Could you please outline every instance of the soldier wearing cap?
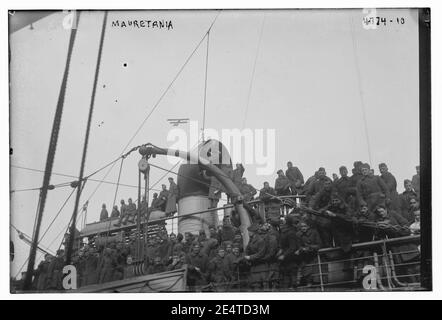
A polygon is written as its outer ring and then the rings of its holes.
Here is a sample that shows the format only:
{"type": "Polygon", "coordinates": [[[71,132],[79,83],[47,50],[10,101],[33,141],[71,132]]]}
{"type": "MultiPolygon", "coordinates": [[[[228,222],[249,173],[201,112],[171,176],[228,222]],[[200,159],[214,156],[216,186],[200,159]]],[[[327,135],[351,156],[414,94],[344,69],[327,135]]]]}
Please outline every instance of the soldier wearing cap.
{"type": "Polygon", "coordinates": [[[120,212],[119,221],[113,225],[116,226],[118,227],[121,226],[122,221],[126,218],[127,212],[127,206],[124,199],[121,199],[120,204],[120,212]]]}
{"type": "Polygon", "coordinates": [[[165,211],[166,209],[167,201],[169,196],[169,192],[165,184],[162,184],[162,190],[159,195],[158,209],[162,211],[165,211]]]}
{"type": "Polygon", "coordinates": [[[59,249],[56,253],[56,257],[51,260],[49,265],[48,266],[48,289],[56,290],[60,290],[63,289],[62,286],[62,279],[63,275],[62,270],[64,266],[65,262],[65,252],[63,249],[59,249]]]}
{"type": "Polygon", "coordinates": [[[405,188],[404,192],[399,195],[399,207],[404,216],[406,211],[407,212],[409,207],[410,201],[412,198],[417,199],[419,198],[418,194],[415,191],[412,186],[412,181],[408,180],[410,179],[405,179],[404,182],[404,188],[405,188]]]}
{"type": "Polygon", "coordinates": [[[98,263],[99,261],[98,256],[93,247],[85,246],[83,256],[80,262],[81,282],[81,286],[91,285],[92,284],[96,284],[98,280],[98,263]]]}
{"type": "Polygon", "coordinates": [[[314,264],[318,263],[316,255],[317,251],[322,247],[321,239],[317,231],[309,226],[306,222],[299,222],[299,231],[297,232],[297,236],[300,242],[300,248],[294,253],[300,257],[300,263],[298,273],[298,283],[304,284],[310,287],[315,279],[314,275],[318,273],[319,268],[314,264]]]}
{"type": "Polygon", "coordinates": [[[176,204],[178,195],[178,188],[172,177],[169,177],[168,180],[170,185],[169,186],[168,196],[167,199],[166,206],[165,210],[166,216],[170,216],[177,212],[177,208],[176,204]]]}
{"type": "Polygon", "coordinates": [[[381,174],[380,176],[387,186],[388,191],[389,191],[391,202],[390,208],[397,210],[399,207],[398,199],[397,184],[396,179],[393,174],[388,171],[388,167],[385,163],[381,163],[380,165],[379,163],[379,170],[381,174]]]}
{"type": "Polygon", "coordinates": [[[267,264],[268,273],[267,276],[266,285],[270,290],[274,290],[278,287],[279,283],[279,263],[277,259],[277,254],[279,250],[279,232],[277,229],[279,226],[272,225],[268,223],[266,223],[261,226],[260,231],[264,238],[266,249],[263,259],[267,264]]]}
{"type": "Polygon", "coordinates": [[[416,166],[416,174],[413,176],[411,181],[413,190],[418,194],[418,199],[420,195],[420,166],[416,166]]]}
{"type": "Polygon", "coordinates": [[[345,254],[351,250],[353,235],[353,214],[342,199],[341,199],[337,193],[332,193],[331,200],[328,206],[324,208],[324,212],[330,217],[331,223],[330,227],[334,242],[336,247],[341,247],[345,254]]]}
{"type": "Polygon", "coordinates": [[[38,278],[36,284],[36,289],[39,291],[43,291],[47,289],[47,281],[50,276],[48,272],[48,268],[50,264],[52,257],[48,252],[44,257],[44,260],[39,263],[37,270],[37,274],[38,278]]]}
{"type": "Polygon", "coordinates": [[[355,216],[356,221],[355,222],[356,227],[355,229],[354,242],[367,242],[372,241],[374,236],[373,229],[364,225],[364,223],[369,222],[376,222],[376,217],[373,212],[370,212],[367,205],[361,205],[358,211],[355,216]]]}
{"type": "Polygon", "coordinates": [[[333,185],[339,195],[350,208],[354,210],[356,209],[356,189],[353,185],[350,177],[348,177],[348,171],[346,167],[342,165],[339,169],[341,177],[336,181],[335,181],[333,185]]]}
{"type": "Polygon", "coordinates": [[[275,189],[277,195],[281,196],[290,195],[291,193],[291,181],[285,176],[283,171],[282,170],[278,170],[277,172],[278,176],[276,180],[275,181],[275,185],[274,189],[275,189]]]}
{"type": "Polygon", "coordinates": [[[266,252],[266,244],[263,235],[259,233],[260,226],[256,224],[252,224],[248,229],[250,237],[250,240],[246,248],[245,253],[244,259],[250,262],[251,266],[249,281],[250,287],[252,291],[260,291],[265,288],[267,288],[268,272],[268,265],[264,259],[266,252]]]}
{"type": "Polygon", "coordinates": [[[274,188],[270,187],[269,182],[265,181],[263,184],[263,188],[260,191],[259,195],[259,199],[263,201],[264,202],[266,202],[276,196],[276,192],[274,188]]]}
{"type": "Polygon", "coordinates": [[[363,175],[362,174],[361,168],[363,164],[361,161],[355,161],[353,164],[354,168],[352,170],[352,175],[350,178],[351,182],[351,186],[356,189],[356,187],[360,179],[362,179],[363,175]]]}
{"type": "Polygon", "coordinates": [[[244,176],[242,179],[241,177],[241,182],[239,185],[239,189],[241,193],[243,196],[244,201],[248,202],[249,201],[253,200],[254,196],[257,192],[255,188],[251,185],[247,183],[247,180],[244,176]]]}
{"type": "Polygon", "coordinates": [[[108,212],[106,208],[106,204],[102,204],[102,209],[100,215],[100,221],[104,221],[108,219],[109,217],[109,216],[108,212]]]}
{"type": "Polygon", "coordinates": [[[281,277],[282,279],[281,287],[284,289],[292,289],[297,287],[298,256],[294,254],[300,247],[300,242],[297,233],[296,223],[298,222],[295,216],[289,214],[286,219],[286,223],[281,227],[280,248],[278,255],[278,259],[280,262],[281,277]]]}
{"type": "Polygon", "coordinates": [[[321,167],[317,170],[317,175],[315,179],[310,184],[307,190],[306,189],[306,194],[311,197],[315,195],[320,192],[323,188],[325,182],[332,182],[332,180],[328,177],[327,177],[325,168],[321,167]]]}
{"type": "Polygon", "coordinates": [[[183,268],[185,261],[186,255],[183,253],[176,253],[172,258],[172,262],[167,266],[166,270],[169,271],[175,270],[183,268]]]}
{"type": "Polygon", "coordinates": [[[225,249],[221,246],[217,248],[217,253],[215,257],[210,260],[208,267],[209,281],[215,283],[216,291],[228,291],[228,283],[230,279],[229,261],[226,258],[225,249]]]}
{"type": "Polygon", "coordinates": [[[119,213],[118,206],[116,205],[114,205],[111,213],[111,217],[112,219],[114,218],[118,218],[120,215],[120,211],[119,213]]]}
{"type": "Polygon", "coordinates": [[[243,253],[244,251],[243,244],[243,240],[240,228],[235,231],[233,242],[233,246],[237,246],[239,250],[240,253],[243,253]]]}
{"type": "Polygon", "coordinates": [[[383,204],[390,201],[390,194],[387,186],[384,181],[380,178],[376,176],[370,176],[370,165],[366,163],[361,166],[363,177],[359,181],[356,187],[358,203],[368,205],[369,210],[372,211],[379,204],[383,204]]]}
{"type": "Polygon", "coordinates": [[[137,210],[135,203],[132,202],[132,198],[130,198],[129,197],[127,206],[122,199],[121,202],[121,215],[119,221],[115,224],[113,225],[117,226],[121,226],[121,224],[126,225],[128,222],[133,223],[136,216],[137,210]]]}
{"type": "Polygon", "coordinates": [[[104,248],[103,252],[98,265],[98,283],[103,283],[107,282],[112,281],[114,273],[114,269],[115,269],[117,265],[115,257],[113,254],[113,250],[110,248],[104,248]]]}
{"type": "Polygon", "coordinates": [[[154,258],[154,262],[152,266],[151,264],[147,270],[147,274],[153,274],[160,273],[166,271],[166,267],[164,265],[162,261],[163,261],[161,257],[158,256],[154,258]]]}
{"type": "MultiPolygon", "coordinates": [[[[310,207],[315,210],[322,212],[326,210],[327,207],[331,201],[333,190],[332,181],[325,181],[324,184],[323,189],[319,192],[311,199],[310,203],[310,207]]],[[[322,242],[325,247],[332,247],[332,240],[331,221],[326,217],[318,216],[313,214],[312,219],[320,235],[322,242]]]]}
{"type": "Polygon", "coordinates": [[[293,166],[292,162],[290,161],[288,162],[287,163],[287,169],[285,173],[285,174],[292,184],[292,186],[293,188],[296,180],[300,180],[302,185],[304,183],[304,179],[302,174],[298,167],[293,166]]]}
{"type": "Polygon", "coordinates": [[[159,210],[161,209],[162,201],[158,196],[158,193],[155,192],[153,195],[153,197],[150,208],[151,211],[155,210],[159,210]]]}
{"type": "Polygon", "coordinates": [[[235,184],[235,185],[239,186],[241,184],[241,180],[245,171],[245,170],[244,166],[240,163],[236,163],[235,169],[232,172],[232,179],[235,184]]]}
{"type": "Polygon", "coordinates": [[[201,247],[198,242],[194,242],[192,246],[191,252],[187,254],[186,259],[186,263],[188,266],[188,279],[187,277],[189,287],[195,290],[197,286],[202,286],[207,284],[207,270],[209,261],[207,255],[201,252],[201,247]]]}
{"type": "Polygon", "coordinates": [[[409,223],[412,223],[414,220],[414,213],[415,211],[420,209],[420,204],[417,198],[413,197],[410,197],[408,209],[400,212],[403,217],[408,220],[409,223]]]}

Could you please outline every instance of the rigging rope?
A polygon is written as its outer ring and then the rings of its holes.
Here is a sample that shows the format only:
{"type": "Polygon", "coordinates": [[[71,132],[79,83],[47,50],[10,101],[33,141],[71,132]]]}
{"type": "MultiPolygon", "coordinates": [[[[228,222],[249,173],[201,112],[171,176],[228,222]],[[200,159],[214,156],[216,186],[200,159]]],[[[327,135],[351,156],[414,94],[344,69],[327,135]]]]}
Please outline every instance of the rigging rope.
{"type": "Polygon", "coordinates": [[[357,45],[357,41],[354,33],[353,22],[353,18],[350,16],[349,20],[351,37],[352,41],[354,58],[355,65],[357,76],[358,90],[361,104],[362,114],[365,132],[366,140],[367,145],[370,164],[374,164],[372,162],[370,142],[369,138],[368,125],[367,121],[366,116],[365,104],[363,96],[361,78],[361,73],[359,67],[359,62],[357,54],[358,49],[357,45]]]}
{"type": "Polygon", "coordinates": [[[251,79],[249,87],[247,99],[246,106],[242,127],[244,129],[249,107],[250,98],[254,80],[256,67],[257,61],[259,55],[264,26],[266,17],[266,15],[264,12],[263,17],[259,38],[255,57],[252,72],[251,79]]]}
{"type": "MultiPolygon", "coordinates": [[[[31,168],[24,167],[11,165],[11,167],[21,169],[43,173],[44,173],[44,170],[40,170],[31,168]]],[[[106,184],[115,185],[118,183],[104,180],[100,180],[87,178],[88,181],[93,182],[100,182],[106,184]]],[[[64,174],[58,173],[52,173],[52,175],[56,175],[61,176],[73,178],[78,178],[78,176],[64,174]]],[[[118,184],[123,187],[138,188],[138,186],[120,183],[118,184]]],[[[149,188],[155,191],[162,191],[158,189],[155,189],[149,188]]],[[[66,182],[67,185],[70,185],[70,182],[66,182]]],[[[14,190],[17,192],[23,190],[14,190]]],[[[118,160],[122,159],[120,157],[118,160]]]]}
{"type": "Polygon", "coordinates": [[[151,110],[148,114],[144,119],[126,145],[123,149],[123,153],[125,151],[127,147],[131,144],[133,140],[138,134],[146,122],[150,117],[159,105],[162,100],[175,82],[188,63],[202,43],[213,26],[221,12],[222,11],[220,11],[215,18],[211,24],[208,30],[204,35],[197,45],[185,61],[173,79],[161,95],[151,110]]]}
{"type": "Polygon", "coordinates": [[[118,176],[118,180],[117,181],[115,193],[113,201],[112,210],[115,205],[117,194],[118,192],[120,179],[123,165],[124,159],[123,157],[121,160],[121,162],[118,176]]]}
{"type": "Polygon", "coordinates": [[[92,92],[88,118],[86,131],[84,143],[83,153],[81,163],[80,172],[78,180],[80,182],[80,186],[77,191],[73,215],[73,219],[71,228],[71,232],[67,250],[66,259],[66,264],[70,264],[75,234],[77,212],[82,189],[81,184],[85,184],[86,181],[83,182],[83,177],[85,164],[86,160],[89,137],[92,118],[94,109],[94,105],[96,96],[96,91],[98,80],[101,63],[102,54],[103,50],[104,39],[108,14],[108,11],[105,11],[103,20],[102,29],[97,60],[92,92]]]}
{"type": "Polygon", "coordinates": [[[205,135],[204,130],[205,130],[206,110],[207,90],[207,83],[208,69],[209,49],[210,29],[207,32],[206,37],[207,35],[207,44],[206,57],[205,76],[204,96],[203,111],[203,116],[202,135],[202,140],[205,141],[205,135]]]}
{"type": "MultiPolygon", "coordinates": [[[[68,49],[66,62],[59,95],[55,114],[53,124],[49,146],[42,189],[40,192],[40,205],[36,223],[35,231],[29,257],[29,261],[27,271],[27,275],[24,282],[23,290],[30,290],[32,283],[32,276],[34,268],[37,245],[41,223],[47,196],[47,188],[49,184],[55,157],[63,110],[70,65],[72,54],[78,28],[72,28],[71,30],[68,49]]],[[[76,25],[77,27],[80,17],[80,11],[75,15],[76,21],[76,25]]]]}
{"type": "MultiPolygon", "coordinates": [[[[56,188],[62,187],[66,187],[71,185],[71,182],[64,182],[66,183],[62,183],[55,185],[50,185],[48,186],[48,190],[52,190],[56,188]]],[[[10,193],[22,192],[27,191],[33,191],[42,190],[43,187],[38,187],[34,188],[24,189],[19,189],[11,190],[10,193]]]]}
{"type": "MultiPolygon", "coordinates": [[[[123,157],[122,157],[119,171],[117,183],[114,197],[113,201],[112,210],[115,205],[117,195],[119,186],[119,183],[121,175],[123,164],[125,158],[123,157]]],[[[107,231],[106,233],[105,246],[107,245],[107,242],[111,226],[112,226],[112,220],[109,220],[107,231]]],[[[122,212],[119,214],[122,215],[122,212]]]]}
{"type": "MultiPolygon", "coordinates": [[[[149,118],[158,106],[165,95],[171,87],[185,67],[189,61],[201,44],[205,38],[206,34],[204,36],[197,45],[178,72],[172,81],[161,96],[145,119],[143,121],[136,131],[134,135],[130,138],[128,143],[125,146],[119,157],[111,163],[100,169],[101,170],[111,165],[109,169],[105,174],[103,178],[89,196],[87,200],[88,201],[93,197],[100,187],[104,180],[110,173],[114,167],[116,163],[121,157],[126,149],[130,144],[139,132],[149,118]]],[[[220,10],[218,14],[213,21],[209,28],[209,31],[212,27],[220,14],[222,10],[220,10]]],[[[159,183],[164,176],[154,184],[150,189],[154,191],[161,191],[153,189],[154,186],[159,183]]],[[[181,162],[177,162],[174,167],[180,163],[181,162]]],[[[91,175],[87,176],[90,177],[91,175]]],[[[97,172],[93,173],[94,174],[97,172]]]]}
{"type": "Polygon", "coordinates": [[[49,230],[50,228],[58,217],[69,200],[73,194],[75,190],[75,188],[73,188],[72,191],[67,198],[55,216],[49,225],[44,233],[41,238],[40,238],[38,243],[40,243],[43,239],[49,230]]]}

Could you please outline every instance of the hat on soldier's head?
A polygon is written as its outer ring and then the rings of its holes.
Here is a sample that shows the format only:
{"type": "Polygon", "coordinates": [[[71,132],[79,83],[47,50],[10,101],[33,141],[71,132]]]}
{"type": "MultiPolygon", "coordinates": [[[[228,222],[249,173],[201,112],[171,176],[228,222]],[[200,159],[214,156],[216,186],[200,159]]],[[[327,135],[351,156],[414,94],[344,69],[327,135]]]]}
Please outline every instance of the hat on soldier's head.
{"type": "Polygon", "coordinates": [[[376,212],[377,210],[383,208],[381,209],[386,209],[386,206],[382,204],[378,204],[375,209],[376,212]]]}
{"type": "Polygon", "coordinates": [[[361,168],[365,168],[370,169],[370,165],[367,163],[365,163],[361,165],[361,168]]]}
{"type": "Polygon", "coordinates": [[[279,169],[277,172],[277,174],[282,173],[284,173],[283,170],[279,169]]]}
{"type": "Polygon", "coordinates": [[[379,168],[386,167],[388,166],[384,163],[380,163],[379,166],[379,168]]]}

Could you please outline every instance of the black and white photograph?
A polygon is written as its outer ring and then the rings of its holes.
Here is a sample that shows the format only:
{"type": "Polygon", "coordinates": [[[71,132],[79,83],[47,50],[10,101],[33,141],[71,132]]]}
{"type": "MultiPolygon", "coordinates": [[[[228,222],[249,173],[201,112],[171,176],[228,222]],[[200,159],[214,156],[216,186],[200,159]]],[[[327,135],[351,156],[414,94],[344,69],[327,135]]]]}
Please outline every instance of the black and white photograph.
{"type": "Polygon", "coordinates": [[[32,293],[219,293],[356,292],[432,291],[431,128],[430,36],[431,14],[429,8],[384,8],[144,10],[8,10],[9,38],[9,227],[10,247],[9,292],[16,295],[32,293]]]}

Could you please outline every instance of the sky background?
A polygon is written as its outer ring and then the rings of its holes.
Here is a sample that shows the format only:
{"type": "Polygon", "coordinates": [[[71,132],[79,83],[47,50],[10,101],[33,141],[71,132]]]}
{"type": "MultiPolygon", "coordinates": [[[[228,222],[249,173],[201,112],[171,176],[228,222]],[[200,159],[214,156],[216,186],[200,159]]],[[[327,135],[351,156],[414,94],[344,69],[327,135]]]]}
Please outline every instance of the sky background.
{"type": "MultiPolygon", "coordinates": [[[[378,15],[395,21],[372,31],[362,28],[363,10],[222,11],[210,32],[209,60],[207,84],[206,127],[218,130],[238,128],[276,129],[276,166],[274,175],[258,176],[254,165],[246,165],[245,177],[258,189],[266,179],[273,184],[277,169],[284,168],[289,159],[309,178],[319,166],[325,167],[329,177],[343,164],[351,169],[353,161],[361,160],[375,167],[381,162],[387,163],[398,182],[398,190],[402,191],[402,181],[412,176],[419,161],[418,48],[417,11],[405,9],[378,10],[378,15]],[[363,105],[366,113],[369,149],[364,127],[363,105]],[[405,17],[405,24],[400,25],[395,22],[397,17],[405,17]],[[257,59],[253,82],[252,77],[255,55],[257,59]]],[[[214,11],[149,11],[119,12],[109,13],[85,172],[89,174],[118,157],[127,143],[206,32],[218,13],[214,11]],[[118,20],[173,20],[173,30],[121,28],[111,27],[111,21],[118,20]]],[[[68,47],[69,31],[62,27],[63,13],[56,13],[10,35],[11,61],[11,146],[14,150],[11,165],[44,170],[50,134],[68,47]]],[[[103,12],[82,12],[70,69],[62,122],[53,172],[77,176],[79,170],[103,16],[103,12]]],[[[167,133],[172,128],[165,119],[183,117],[202,122],[203,112],[206,46],[204,41],[128,149],[145,142],[167,147],[167,133]]],[[[31,236],[38,199],[38,191],[11,193],[11,223],[31,236]]],[[[66,228],[74,206],[74,194],[41,243],[55,252],[61,241],[61,230],[66,228]]],[[[87,222],[98,220],[102,202],[111,208],[115,190],[115,185],[102,184],[90,201],[87,222]]],[[[41,236],[72,190],[67,186],[49,192],[41,230],[41,236]]],[[[43,174],[11,167],[11,190],[33,188],[42,185],[43,174]]],[[[124,162],[121,183],[137,185],[137,163],[140,157],[136,152],[124,162]]],[[[16,257],[10,268],[14,277],[29,254],[29,247],[18,239],[16,231],[11,233],[16,248],[16,257]]],[[[120,186],[117,199],[137,198],[137,189],[120,186]]],[[[79,204],[85,203],[98,183],[88,181],[79,204]]],[[[151,167],[151,182],[157,181],[165,172],[151,167]]],[[[118,175],[118,163],[105,179],[116,183],[118,175]]],[[[172,167],[165,158],[158,157],[151,162],[166,168],[172,167]]],[[[51,184],[62,183],[73,179],[53,175],[51,184]]],[[[100,180],[106,174],[105,170],[93,177],[100,180]]]]}

